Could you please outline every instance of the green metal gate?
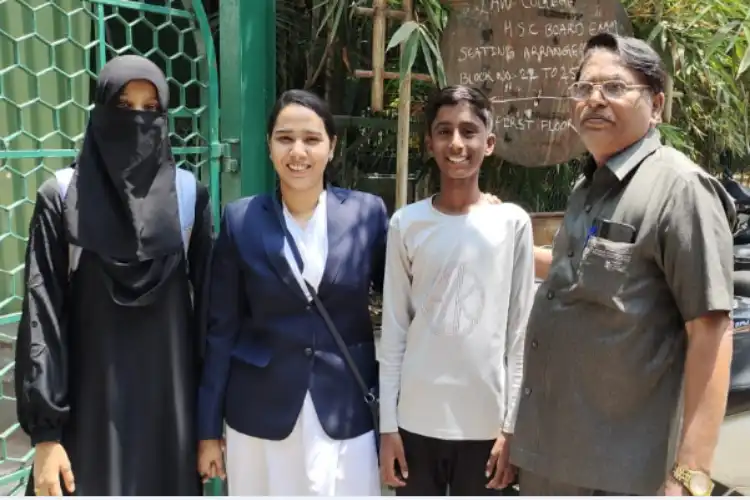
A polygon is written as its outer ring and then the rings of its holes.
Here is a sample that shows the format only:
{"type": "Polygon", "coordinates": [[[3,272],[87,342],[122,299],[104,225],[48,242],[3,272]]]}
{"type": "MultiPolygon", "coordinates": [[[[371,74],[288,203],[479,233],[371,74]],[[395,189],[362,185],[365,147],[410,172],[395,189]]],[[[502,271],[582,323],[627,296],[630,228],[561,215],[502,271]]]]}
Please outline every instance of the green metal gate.
{"type": "Polygon", "coordinates": [[[209,185],[215,218],[219,215],[220,191],[219,85],[214,45],[207,16],[200,0],[0,0],[0,377],[0,495],[22,493],[32,454],[28,440],[16,422],[13,386],[13,353],[16,323],[19,317],[23,287],[24,253],[36,189],[56,170],[70,164],[82,142],[96,74],[103,64],[115,55],[134,53],[148,57],[163,69],[168,78],[171,93],[170,118],[172,144],[179,166],[193,170],[201,181],[209,185]]]}

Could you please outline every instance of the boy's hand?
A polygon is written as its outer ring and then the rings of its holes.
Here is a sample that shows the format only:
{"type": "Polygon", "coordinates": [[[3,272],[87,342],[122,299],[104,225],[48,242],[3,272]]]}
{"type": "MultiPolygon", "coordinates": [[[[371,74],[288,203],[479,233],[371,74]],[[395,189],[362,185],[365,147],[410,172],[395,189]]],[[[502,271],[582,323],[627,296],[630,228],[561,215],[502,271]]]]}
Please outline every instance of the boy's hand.
{"type": "Polygon", "coordinates": [[[384,483],[391,487],[402,487],[406,485],[405,480],[408,480],[408,468],[405,457],[403,442],[399,433],[395,432],[393,433],[386,433],[381,435],[380,463],[381,478],[384,483]],[[400,474],[397,473],[396,466],[397,464],[400,474]]]}
{"type": "Polygon", "coordinates": [[[501,433],[495,442],[491,451],[489,459],[486,465],[486,469],[485,474],[489,481],[486,486],[489,489],[502,489],[511,484],[515,476],[515,467],[509,463],[510,441],[512,435],[501,433]]]}

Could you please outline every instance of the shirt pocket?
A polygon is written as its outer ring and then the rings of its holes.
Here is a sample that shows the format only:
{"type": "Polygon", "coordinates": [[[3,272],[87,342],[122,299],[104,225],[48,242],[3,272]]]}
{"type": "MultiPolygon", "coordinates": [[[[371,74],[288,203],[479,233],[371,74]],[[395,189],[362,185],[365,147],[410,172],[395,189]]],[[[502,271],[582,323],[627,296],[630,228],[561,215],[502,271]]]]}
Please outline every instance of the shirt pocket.
{"type": "Polygon", "coordinates": [[[636,245],[632,243],[616,242],[592,236],[584,248],[578,269],[577,286],[580,292],[598,302],[611,303],[613,298],[620,292],[628,277],[628,272],[632,265],[636,245]]]}

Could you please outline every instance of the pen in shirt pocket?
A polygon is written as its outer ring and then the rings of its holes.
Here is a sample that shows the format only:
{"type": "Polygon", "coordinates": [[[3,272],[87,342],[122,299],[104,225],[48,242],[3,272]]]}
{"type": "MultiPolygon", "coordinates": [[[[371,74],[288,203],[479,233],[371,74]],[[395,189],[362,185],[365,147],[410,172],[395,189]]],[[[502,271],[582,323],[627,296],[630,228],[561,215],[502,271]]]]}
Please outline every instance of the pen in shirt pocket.
{"type": "Polygon", "coordinates": [[[586,247],[589,241],[589,240],[592,236],[596,236],[598,225],[595,221],[587,232],[587,234],[584,245],[584,249],[586,247]]]}

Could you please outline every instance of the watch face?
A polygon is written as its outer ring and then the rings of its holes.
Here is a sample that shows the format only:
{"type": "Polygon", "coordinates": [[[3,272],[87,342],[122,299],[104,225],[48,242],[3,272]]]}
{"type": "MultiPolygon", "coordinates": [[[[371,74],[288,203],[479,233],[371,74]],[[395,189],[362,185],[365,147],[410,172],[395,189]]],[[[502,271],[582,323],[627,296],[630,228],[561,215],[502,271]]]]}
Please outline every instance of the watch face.
{"type": "Polygon", "coordinates": [[[689,484],[689,488],[693,496],[703,496],[708,495],[711,489],[712,485],[712,480],[707,475],[699,473],[693,473],[690,479],[689,484]]]}

